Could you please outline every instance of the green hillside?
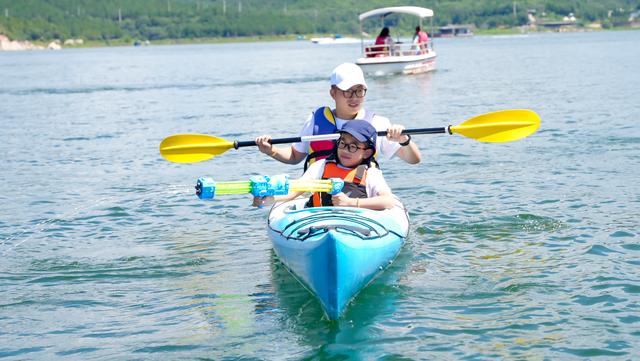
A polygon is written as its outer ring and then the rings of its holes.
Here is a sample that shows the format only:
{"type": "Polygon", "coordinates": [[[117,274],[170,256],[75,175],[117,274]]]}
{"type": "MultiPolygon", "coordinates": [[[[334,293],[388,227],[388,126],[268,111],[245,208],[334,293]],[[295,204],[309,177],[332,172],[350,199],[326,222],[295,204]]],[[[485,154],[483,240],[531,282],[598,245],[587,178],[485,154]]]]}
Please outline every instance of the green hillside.
{"type": "MultiPolygon", "coordinates": [[[[13,39],[37,41],[56,39],[81,38],[89,41],[187,39],[222,37],[261,36],[304,34],[326,34],[330,33],[359,34],[357,14],[378,7],[400,5],[413,5],[431,8],[435,13],[434,24],[473,24],[479,29],[508,28],[527,24],[527,12],[534,9],[538,17],[554,20],[573,13],[581,24],[600,22],[605,27],[627,24],[629,16],[640,9],[640,0],[539,0],[515,1],[485,0],[381,1],[329,0],[325,1],[305,0],[0,0],[0,31],[13,39]]],[[[401,18],[397,24],[407,31],[414,25],[415,20],[401,18]]],[[[380,24],[371,21],[364,30],[375,33],[380,24]]]]}

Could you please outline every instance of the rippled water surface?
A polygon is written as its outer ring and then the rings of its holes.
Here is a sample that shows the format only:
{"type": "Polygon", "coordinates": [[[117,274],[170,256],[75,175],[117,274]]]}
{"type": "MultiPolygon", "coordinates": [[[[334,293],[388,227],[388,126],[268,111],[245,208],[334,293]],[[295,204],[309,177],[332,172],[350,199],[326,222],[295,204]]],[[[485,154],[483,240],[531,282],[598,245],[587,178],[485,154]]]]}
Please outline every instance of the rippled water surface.
{"type": "Polygon", "coordinates": [[[326,322],[318,303],[283,269],[272,252],[265,225],[267,210],[249,208],[249,197],[229,196],[205,203],[192,195],[195,179],[205,175],[221,180],[243,180],[254,174],[300,174],[300,167],[275,163],[253,149],[232,150],[205,163],[178,165],[162,160],[157,145],[166,135],[197,132],[248,141],[259,134],[294,137],[310,110],[329,101],[327,76],[336,64],[357,58],[359,46],[318,46],[303,42],[62,50],[58,52],[0,53],[0,155],[3,163],[0,172],[0,358],[17,359],[355,359],[498,359],[507,360],[636,359],[640,353],[640,185],[640,72],[640,31],[486,37],[437,41],[438,71],[428,75],[369,78],[368,107],[408,127],[433,127],[459,123],[475,115],[501,109],[530,108],[542,117],[542,129],[523,141],[489,145],[458,136],[438,135],[414,136],[424,154],[424,162],[414,167],[394,159],[382,163],[388,181],[409,208],[412,221],[410,238],[393,266],[359,295],[339,322],[326,322]]]}

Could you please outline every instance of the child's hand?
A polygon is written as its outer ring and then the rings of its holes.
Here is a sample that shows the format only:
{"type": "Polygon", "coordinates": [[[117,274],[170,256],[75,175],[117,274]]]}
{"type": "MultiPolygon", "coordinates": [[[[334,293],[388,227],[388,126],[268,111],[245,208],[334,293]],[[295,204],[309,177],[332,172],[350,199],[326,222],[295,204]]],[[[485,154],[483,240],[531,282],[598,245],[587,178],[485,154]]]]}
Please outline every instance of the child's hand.
{"type": "Polygon", "coordinates": [[[270,205],[274,203],[274,197],[272,196],[258,197],[260,196],[254,196],[252,206],[260,208],[270,205]]]}
{"type": "Polygon", "coordinates": [[[356,204],[356,199],[351,198],[342,192],[332,196],[332,202],[333,206],[350,207],[354,207],[356,204]]]}

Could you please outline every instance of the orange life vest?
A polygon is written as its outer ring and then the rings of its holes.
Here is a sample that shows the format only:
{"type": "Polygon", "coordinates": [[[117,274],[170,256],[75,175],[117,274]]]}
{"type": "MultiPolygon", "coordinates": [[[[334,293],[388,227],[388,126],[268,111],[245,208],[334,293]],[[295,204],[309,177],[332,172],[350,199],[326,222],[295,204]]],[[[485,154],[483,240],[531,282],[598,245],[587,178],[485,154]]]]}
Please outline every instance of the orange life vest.
{"type": "MultiPolygon", "coordinates": [[[[345,183],[342,192],[349,196],[351,198],[367,198],[366,185],[366,179],[368,167],[364,164],[352,169],[340,167],[334,160],[328,159],[325,164],[322,179],[337,178],[343,179],[345,183]]],[[[307,203],[307,207],[332,206],[331,195],[325,192],[313,193],[313,194],[307,203]]]]}

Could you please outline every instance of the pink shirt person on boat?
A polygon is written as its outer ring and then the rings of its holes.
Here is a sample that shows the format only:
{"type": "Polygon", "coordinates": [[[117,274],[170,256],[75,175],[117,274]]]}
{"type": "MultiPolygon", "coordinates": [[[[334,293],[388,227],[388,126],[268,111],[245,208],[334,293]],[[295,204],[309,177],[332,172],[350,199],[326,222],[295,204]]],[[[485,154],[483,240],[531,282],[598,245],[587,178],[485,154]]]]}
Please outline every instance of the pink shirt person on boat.
{"type": "Polygon", "coordinates": [[[415,35],[414,33],[413,43],[419,44],[420,49],[422,54],[428,52],[428,46],[429,38],[427,33],[422,30],[421,29],[418,25],[415,29],[415,35]]]}

